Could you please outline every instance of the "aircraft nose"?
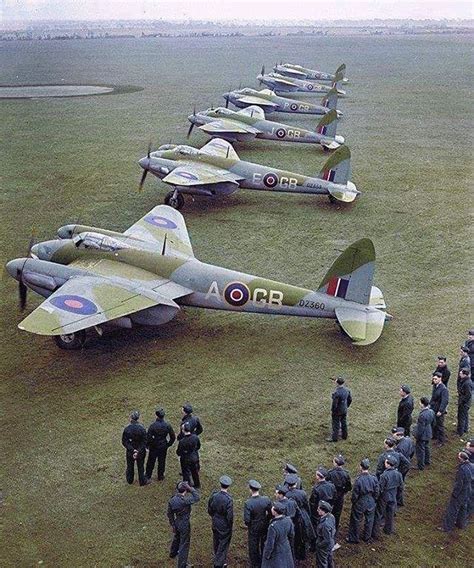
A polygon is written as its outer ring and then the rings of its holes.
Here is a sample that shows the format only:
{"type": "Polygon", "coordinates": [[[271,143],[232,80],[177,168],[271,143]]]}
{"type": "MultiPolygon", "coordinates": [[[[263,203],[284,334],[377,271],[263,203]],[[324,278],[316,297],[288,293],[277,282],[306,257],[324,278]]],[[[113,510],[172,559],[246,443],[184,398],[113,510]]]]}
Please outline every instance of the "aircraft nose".
{"type": "Polygon", "coordinates": [[[138,162],[141,167],[145,170],[149,169],[150,159],[147,157],[142,157],[138,162]]]}
{"type": "Polygon", "coordinates": [[[6,270],[11,277],[17,280],[18,278],[18,274],[21,270],[23,265],[24,264],[26,259],[15,259],[10,261],[5,265],[6,270]]]}
{"type": "Polygon", "coordinates": [[[31,255],[35,258],[39,258],[39,256],[40,244],[36,244],[31,247],[31,255]]]}

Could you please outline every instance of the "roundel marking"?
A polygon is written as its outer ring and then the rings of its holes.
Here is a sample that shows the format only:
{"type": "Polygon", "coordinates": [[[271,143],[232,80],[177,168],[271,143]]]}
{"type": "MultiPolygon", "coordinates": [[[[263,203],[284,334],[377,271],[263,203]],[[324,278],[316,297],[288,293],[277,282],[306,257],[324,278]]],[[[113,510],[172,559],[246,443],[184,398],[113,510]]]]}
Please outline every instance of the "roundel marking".
{"type": "Polygon", "coordinates": [[[176,223],[164,217],[155,215],[148,215],[143,219],[148,223],[157,227],[165,229],[176,229],[177,227],[176,223]]]}
{"type": "Polygon", "coordinates": [[[233,306],[239,307],[245,305],[249,301],[250,297],[250,291],[248,287],[244,283],[238,282],[235,282],[228,284],[224,291],[224,297],[227,303],[233,306]]]}
{"type": "Polygon", "coordinates": [[[308,84],[307,86],[308,90],[313,90],[314,87],[313,84],[308,84]]]}
{"type": "Polygon", "coordinates": [[[87,298],[76,295],[59,295],[49,300],[52,305],[62,310],[73,313],[84,315],[91,315],[98,312],[97,306],[87,298]]]}
{"type": "Polygon", "coordinates": [[[277,175],[273,173],[269,173],[264,176],[262,180],[265,186],[271,188],[275,187],[279,183],[279,179],[277,175]]]}
{"type": "Polygon", "coordinates": [[[199,179],[197,176],[189,172],[183,171],[182,172],[178,172],[174,175],[176,175],[188,180],[195,181],[199,179]]]}
{"type": "Polygon", "coordinates": [[[296,103],[292,103],[290,106],[290,109],[294,111],[296,111],[298,109],[298,105],[296,103]]]}
{"type": "Polygon", "coordinates": [[[286,130],[282,128],[278,128],[275,133],[277,137],[281,139],[285,137],[286,135],[286,130]]]}

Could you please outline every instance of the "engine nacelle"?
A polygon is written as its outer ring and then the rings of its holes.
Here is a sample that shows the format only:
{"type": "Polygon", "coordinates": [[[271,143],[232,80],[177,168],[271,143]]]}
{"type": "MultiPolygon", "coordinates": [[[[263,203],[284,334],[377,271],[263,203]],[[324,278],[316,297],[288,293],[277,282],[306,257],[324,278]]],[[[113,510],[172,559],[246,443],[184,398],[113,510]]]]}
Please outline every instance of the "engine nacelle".
{"type": "Polygon", "coordinates": [[[179,308],[165,305],[158,305],[132,314],[130,317],[134,324],[153,326],[158,326],[167,323],[177,315],[179,308]]]}

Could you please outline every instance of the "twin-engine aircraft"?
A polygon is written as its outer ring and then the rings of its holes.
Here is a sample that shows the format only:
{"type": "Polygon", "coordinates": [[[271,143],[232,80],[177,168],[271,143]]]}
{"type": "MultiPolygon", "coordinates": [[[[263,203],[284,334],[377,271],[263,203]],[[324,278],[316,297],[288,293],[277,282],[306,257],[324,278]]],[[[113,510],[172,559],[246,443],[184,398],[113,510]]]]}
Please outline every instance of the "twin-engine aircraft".
{"type": "Polygon", "coordinates": [[[166,144],[139,160],[139,165],[144,169],[140,183],[140,189],[143,185],[148,171],[174,188],[165,198],[165,204],[180,210],[184,204],[183,194],[199,195],[212,197],[231,194],[240,188],[258,190],[283,192],[327,195],[331,201],[348,203],[354,201],[359,192],[350,180],[351,168],[351,156],[349,148],[345,145],[341,146],[329,157],[318,176],[307,176],[241,160],[230,143],[220,138],[214,138],[200,149],[185,145],[166,144]]]}
{"type": "Polygon", "coordinates": [[[222,97],[226,100],[226,109],[230,103],[239,108],[244,108],[254,105],[260,106],[264,110],[266,114],[273,112],[283,112],[291,114],[301,114],[324,115],[335,108],[339,118],[343,113],[337,109],[338,94],[336,89],[331,89],[323,98],[320,105],[310,103],[300,100],[279,96],[269,89],[257,90],[249,88],[242,89],[225,92],[222,97]]]}
{"type": "Polygon", "coordinates": [[[173,319],[183,306],[217,309],[230,311],[336,319],[342,329],[356,345],[367,345],[376,341],[381,334],[387,316],[382,292],[372,285],[375,267],[375,250],[370,239],[362,239],[349,246],[334,263],[315,291],[203,263],[195,258],[183,217],[179,212],[165,205],[156,207],[123,233],[79,225],[66,225],[58,230],[59,239],[43,242],[30,247],[28,257],[12,260],[5,265],[8,273],[19,282],[20,298],[26,299],[27,287],[47,299],[19,324],[20,329],[37,334],[51,336],[62,349],[77,349],[82,347],[86,338],[86,330],[94,328],[101,336],[106,325],[128,328],[138,325],[159,326],[173,319]]]}
{"type": "Polygon", "coordinates": [[[332,110],[321,118],[314,131],[281,123],[271,121],[266,119],[264,110],[260,106],[253,105],[244,109],[236,111],[221,107],[213,108],[190,115],[188,119],[191,123],[188,133],[188,139],[194,126],[196,126],[211,137],[219,137],[231,142],[241,142],[255,139],[316,144],[320,145],[326,150],[335,150],[344,143],[344,138],[336,133],[337,129],[337,110],[332,110]]]}
{"type": "Polygon", "coordinates": [[[335,88],[339,97],[346,97],[346,92],[338,88],[338,82],[343,79],[343,74],[337,74],[331,86],[317,83],[310,81],[282,75],[278,73],[265,73],[265,68],[262,67],[261,73],[256,77],[260,84],[264,84],[277,93],[315,94],[318,95],[324,94],[335,88]]]}
{"type": "Polygon", "coordinates": [[[275,72],[281,75],[304,80],[312,80],[333,83],[338,75],[342,75],[340,82],[344,84],[350,82],[344,75],[346,68],[345,64],[340,65],[333,74],[306,68],[300,65],[280,62],[280,64],[276,64],[274,68],[273,68],[275,72]]]}

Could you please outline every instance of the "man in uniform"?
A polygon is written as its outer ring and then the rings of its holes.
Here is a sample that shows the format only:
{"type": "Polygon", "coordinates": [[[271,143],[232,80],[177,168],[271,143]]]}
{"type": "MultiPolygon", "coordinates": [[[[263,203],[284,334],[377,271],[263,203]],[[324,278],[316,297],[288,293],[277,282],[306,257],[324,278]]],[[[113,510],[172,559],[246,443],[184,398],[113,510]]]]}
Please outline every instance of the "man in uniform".
{"type": "Polygon", "coordinates": [[[287,498],[287,493],[289,490],[287,486],[282,484],[278,484],[275,488],[275,500],[281,504],[283,508],[285,515],[291,519],[294,525],[294,522],[297,510],[297,505],[295,501],[287,498]]]}
{"type": "Polygon", "coordinates": [[[199,493],[186,482],[178,482],[176,494],[169,500],[167,514],[174,535],[170,550],[170,558],[177,558],[177,568],[184,568],[188,567],[187,561],[189,553],[191,530],[190,522],[191,510],[191,506],[199,501],[200,498],[199,493]]]}
{"type": "Polygon", "coordinates": [[[345,381],[343,377],[337,377],[336,382],[337,386],[332,395],[332,404],[331,408],[332,424],[332,437],[326,441],[334,442],[338,442],[339,432],[341,430],[341,436],[344,440],[348,438],[347,417],[347,411],[352,402],[352,398],[350,390],[344,386],[345,381]]]}
{"type": "Polygon", "coordinates": [[[252,496],[244,503],[244,522],[248,529],[248,547],[250,564],[250,568],[260,568],[261,566],[263,551],[269,523],[272,517],[271,513],[272,503],[269,497],[264,496],[260,496],[259,492],[261,488],[261,484],[255,480],[249,480],[248,485],[252,496]]]}
{"type": "Polygon", "coordinates": [[[410,463],[406,457],[402,454],[396,452],[396,442],[394,438],[390,437],[384,440],[384,450],[379,456],[376,468],[376,473],[378,480],[386,467],[386,459],[391,456],[395,461],[395,469],[403,470],[406,474],[410,467],[410,463]]]}
{"type": "Polygon", "coordinates": [[[299,477],[295,474],[289,474],[286,479],[289,487],[286,497],[296,503],[297,507],[296,514],[294,519],[295,535],[294,550],[296,560],[300,561],[306,560],[307,548],[314,548],[315,540],[315,535],[313,526],[311,522],[309,502],[306,492],[302,489],[297,488],[299,477]]]}
{"type": "Polygon", "coordinates": [[[284,514],[285,508],[280,502],[275,502],[271,510],[273,518],[269,526],[264,548],[261,568],[294,568],[294,562],[292,550],[292,545],[294,538],[294,526],[290,519],[284,514]]]}
{"type": "Polygon", "coordinates": [[[472,369],[471,368],[471,360],[469,354],[469,347],[468,347],[464,345],[460,347],[460,358],[459,362],[458,371],[459,371],[464,368],[472,369]]]}
{"type": "Polygon", "coordinates": [[[158,461],[158,470],[157,475],[159,481],[164,479],[167,453],[168,448],[172,446],[175,441],[176,437],[172,427],[168,422],[164,420],[165,412],[161,407],[155,410],[156,420],[152,423],[148,429],[147,436],[147,444],[149,451],[146,467],[146,475],[148,479],[151,479],[156,460],[158,461]]]}
{"type": "Polygon", "coordinates": [[[320,515],[318,513],[317,508],[318,510],[319,501],[323,500],[332,505],[333,502],[336,495],[336,489],[334,484],[326,479],[327,471],[324,467],[320,466],[316,472],[316,481],[313,487],[309,501],[311,514],[311,519],[314,529],[316,530],[320,515]]]}
{"type": "Polygon", "coordinates": [[[433,385],[432,396],[430,402],[430,408],[434,411],[436,418],[436,422],[433,434],[433,438],[437,440],[440,446],[444,445],[445,441],[445,429],[444,422],[447,411],[447,407],[449,400],[449,395],[447,387],[442,382],[442,378],[441,373],[435,372],[432,379],[433,385]]]}
{"type": "Polygon", "coordinates": [[[469,431],[469,410],[471,405],[473,384],[470,375],[470,369],[464,368],[459,371],[459,377],[457,382],[458,400],[457,427],[457,434],[461,437],[469,431]]]}
{"type": "Polygon", "coordinates": [[[334,456],[333,463],[334,467],[328,471],[327,478],[330,481],[335,485],[336,493],[333,503],[332,513],[335,519],[336,527],[336,533],[339,527],[340,519],[343,508],[345,494],[351,491],[352,485],[349,472],[345,469],[343,467],[345,460],[342,455],[334,456]]]}
{"type": "Polygon", "coordinates": [[[293,465],[287,462],[284,466],[283,471],[284,479],[283,484],[288,486],[287,479],[288,475],[296,475],[297,477],[297,489],[302,489],[302,482],[301,478],[298,474],[298,472],[297,468],[293,465]]]}
{"type": "Polygon", "coordinates": [[[360,524],[363,518],[365,518],[365,522],[362,536],[362,540],[366,542],[370,540],[373,528],[377,500],[379,493],[379,484],[376,476],[369,473],[370,463],[368,459],[363,459],[360,464],[360,474],[355,480],[351,497],[352,504],[348,535],[346,541],[350,543],[359,543],[360,528],[360,524]]]}
{"type": "Polygon", "coordinates": [[[400,465],[399,470],[402,475],[404,481],[407,474],[411,466],[411,461],[415,453],[415,447],[413,442],[410,436],[405,436],[405,432],[403,427],[397,427],[392,430],[392,434],[396,443],[395,450],[398,453],[403,455],[409,463],[403,465],[405,466],[404,468],[401,462],[400,465]]]}
{"type": "Polygon", "coordinates": [[[467,355],[468,355],[470,359],[470,363],[471,379],[473,379],[474,375],[474,329],[470,329],[468,332],[468,337],[464,345],[468,350],[467,355]]]}
{"type": "Polygon", "coordinates": [[[415,430],[415,451],[417,459],[417,464],[419,471],[423,470],[426,465],[430,465],[431,452],[430,451],[430,445],[434,426],[436,422],[436,418],[433,410],[429,408],[429,402],[427,397],[422,397],[420,400],[420,411],[415,430]]]}
{"type": "Polygon", "coordinates": [[[449,369],[447,365],[447,360],[446,356],[438,356],[437,359],[437,366],[434,372],[440,372],[442,376],[442,381],[445,386],[448,387],[449,380],[451,375],[451,371],[449,369]]]}
{"type": "Polygon", "coordinates": [[[178,434],[178,441],[183,437],[183,425],[187,423],[190,428],[190,432],[199,436],[203,432],[203,428],[201,423],[199,417],[193,415],[193,406],[189,403],[185,403],[182,407],[182,417],[180,427],[180,431],[178,434]]]}
{"type": "Polygon", "coordinates": [[[220,491],[214,491],[211,495],[208,502],[208,513],[211,517],[212,521],[214,561],[214,568],[222,568],[227,565],[227,555],[232,535],[233,523],[233,500],[229,492],[229,488],[232,483],[232,479],[228,475],[224,475],[219,478],[220,487],[220,491]]]}
{"type": "Polygon", "coordinates": [[[414,402],[410,387],[407,385],[402,385],[400,388],[400,401],[398,406],[397,415],[397,427],[403,427],[405,432],[406,437],[410,435],[410,429],[412,422],[412,415],[414,408],[414,402]]]}
{"type": "Polygon", "coordinates": [[[462,450],[458,453],[458,461],[459,463],[454,485],[449,503],[444,517],[442,530],[449,532],[456,526],[461,529],[465,529],[468,523],[470,510],[472,506],[471,502],[474,497],[472,493],[474,480],[474,466],[470,461],[470,457],[466,451],[462,450]]]}
{"type": "Polygon", "coordinates": [[[180,459],[181,468],[183,480],[188,482],[196,488],[200,488],[200,483],[199,472],[200,468],[199,457],[199,450],[201,446],[199,438],[196,434],[191,433],[191,427],[188,423],[184,423],[182,427],[182,436],[178,444],[176,452],[180,459]]]}
{"type": "Polygon", "coordinates": [[[401,473],[395,468],[396,462],[394,456],[389,456],[385,461],[385,470],[381,475],[379,481],[379,495],[377,503],[375,520],[372,533],[372,538],[377,539],[379,535],[380,524],[384,521],[384,525],[383,532],[390,535],[393,531],[394,519],[398,501],[403,490],[403,481],[401,473]]]}
{"type": "Polygon", "coordinates": [[[130,414],[130,424],[124,430],[122,436],[122,444],[126,449],[126,461],[127,465],[126,474],[126,479],[129,484],[133,484],[134,478],[135,461],[137,465],[139,484],[141,486],[146,485],[148,482],[144,472],[144,464],[146,453],[147,432],[143,425],[139,423],[140,414],[137,409],[130,414]]]}
{"type": "Polygon", "coordinates": [[[334,517],[331,513],[332,505],[322,499],[318,504],[317,511],[319,516],[319,520],[316,532],[316,564],[317,568],[333,568],[332,552],[334,547],[336,530],[334,517]]]}

